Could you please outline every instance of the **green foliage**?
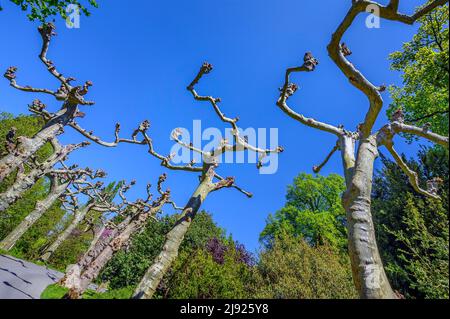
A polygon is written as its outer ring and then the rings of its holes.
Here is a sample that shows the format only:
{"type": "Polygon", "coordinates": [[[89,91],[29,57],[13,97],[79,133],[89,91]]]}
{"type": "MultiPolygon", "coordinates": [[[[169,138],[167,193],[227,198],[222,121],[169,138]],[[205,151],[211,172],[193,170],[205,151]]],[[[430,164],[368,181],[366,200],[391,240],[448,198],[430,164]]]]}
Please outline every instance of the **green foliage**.
{"type": "MultiPolygon", "coordinates": [[[[431,200],[417,194],[407,182],[407,178],[395,164],[385,159],[385,166],[375,179],[373,207],[378,240],[387,271],[393,286],[407,297],[420,298],[449,298],[448,252],[448,151],[438,148],[420,151],[419,161],[410,161],[409,165],[418,172],[423,188],[427,180],[438,176],[445,180],[441,192],[442,200],[431,200]]],[[[406,121],[420,126],[429,123],[432,131],[444,135],[448,135],[449,75],[449,30],[448,26],[449,10],[448,3],[420,19],[420,28],[411,41],[404,44],[402,50],[391,55],[393,69],[402,72],[403,87],[391,87],[393,102],[388,111],[389,115],[401,106],[405,112],[406,121]]],[[[413,137],[406,136],[411,141],[413,137]]]]}
{"type": "Polygon", "coordinates": [[[48,286],[47,286],[45,290],[41,293],[40,299],[62,299],[67,292],[68,292],[68,289],[63,287],[58,284],[53,284],[48,286]]]}
{"type": "Polygon", "coordinates": [[[260,254],[260,260],[257,266],[258,270],[254,288],[253,296],[257,298],[276,299],[345,299],[356,298],[357,294],[352,280],[350,264],[345,258],[329,246],[319,245],[313,247],[302,238],[295,237],[291,234],[280,232],[274,239],[271,247],[260,254]]]}
{"type": "Polygon", "coordinates": [[[341,196],[345,188],[344,179],[338,175],[333,174],[326,177],[322,176],[313,176],[309,174],[301,173],[288,188],[285,207],[268,217],[267,224],[260,237],[260,239],[266,247],[270,247],[275,237],[281,233],[286,233],[303,238],[311,245],[322,245],[326,243],[334,247],[345,250],[347,240],[346,235],[346,229],[344,224],[345,218],[345,212],[341,204],[341,196]]]}
{"type": "Polygon", "coordinates": [[[113,290],[109,290],[103,293],[96,292],[91,290],[87,290],[83,295],[82,299],[105,299],[109,300],[118,299],[130,299],[132,296],[134,291],[133,287],[126,287],[121,289],[113,290]]]}
{"type": "MultiPolygon", "coordinates": [[[[78,259],[82,257],[89,247],[94,235],[92,231],[86,231],[86,225],[82,224],[73,231],[67,240],[63,242],[50,258],[48,262],[49,265],[63,272],[64,272],[68,265],[76,263],[78,259]]],[[[58,234],[56,233],[51,239],[47,241],[47,245],[52,243],[58,234]]]]}
{"type": "Polygon", "coordinates": [[[383,169],[377,173],[374,181],[373,208],[374,220],[377,232],[377,239],[386,268],[387,273],[394,288],[409,298],[449,298],[449,232],[448,187],[448,151],[441,148],[424,149],[419,153],[418,161],[410,160],[408,165],[419,173],[419,178],[422,184],[434,177],[440,177],[445,180],[440,190],[441,200],[430,199],[416,193],[408,183],[407,178],[396,164],[383,158],[384,165],[383,169]]]}
{"type": "MultiPolygon", "coordinates": [[[[133,293],[133,289],[130,287],[126,287],[121,289],[115,290],[111,290],[101,293],[88,289],[83,295],[82,299],[106,299],[110,300],[117,299],[130,299],[133,293]]],[[[48,286],[47,286],[45,290],[41,293],[40,299],[62,299],[70,289],[63,287],[58,284],[53,284],[48,286]]]]}
{"type": "MultiPolygon", "coordinates": [[[[31,137],[37,133],[44,125],[44,121],[40,117],[20,115],[15,117],[11,114],[4,112],[0,112],[0,156],[6,155],[5,138],[9,130],[13,127],[17,128],[16,137],[23,136],[31,137]]],[[[48,143],[38,151],[36,155],[38,160],[41,161],[49,157],[53,152],[51,145],[48,143]]],[[[0,192],[4,190],[4,188],[0,188],[0,192]]]]}
{"type": "Polygon", "coordinates": [[[238,261],[237,252],[234,248],[234,243],[228,243],[229,250],[225,254],[223,263],[219,263],[213,259],[212,255],[204,249],[198,249],[193,252],[183,251],[178,258],[175,263],[172,270],[172,276],[166,290],[165,298],[176,299],[237,299],[250,298],[248,286],[252,277],[253,269],[245,264],[238,261]]]}
{"type": "MultiPolygon", "coordinates": [[[[31,22],[36,20],[44,22],[50,17],[55,16],[59,16],[64,19],[66,19],[67,15],[66,9],[68,5],[73,4],[78,6],[81,12],[87,16],[91,15],[85,4],[83,4],[87,2],[92,7],[98,8],[97,0],[88,0],[84,1],[72,0],[9,0],[19,6],[22,10],[27,12],[27,16],[31,22]]],[[[0,11],[3,9],[0,5],[0,11]]]]}
{"type": "Polygon", "coordinates": [[[449,13],[447,4],[420,19],[421,25],[417,33],[410,42],[404,43],[401,51],[391,54],[392,70],[402,71],[403,87],[391,86],[391,94],[393,102],[388,111],[389,116],[399,107],[403,108],[407,122],[413,122],[417,125],[431,124],[431,129],[436,133],[448,135],[448,110],[449,100],[448,96],[449,76],[449,32],[448,25],[449,13]]]}
{"type": "MultiPolygon", "coordinates": [[[[13,255],[29,260],[37,260],[41,253],[41,248],[52,238],[54,238],[53,233],[58,221],[64,216],[65,212],[60,206],[60,202],[57,202],[27,231],[17,243],[11,252],[13,255]]],[[[35,200],[31,201],[28,207],[23,204],[28,203],[35,195],[35,190],[40,187],[40,182],[27,192],[24,196],[18,203],[11,207],[8,211],[13,211],[18,210],[11,216],[15,220],[14,224],[9,228],[10,230],[23,220],[26,215],[34,209],[35,205],[35,200]]],[[[46,193],[42,194],[42,199],[46,194],[46,193]]]]}
{"type": "MultiPolygon", "coordinates": [[[[100,277],[102,281],[109,282],[110,288],[115,289],[137,285],[151,264],[162,248],[165,240],[165,236],[170,230],[176,221],[176,216],[162,217],[159,222],[152,221],[144,228],[142,232],[133,236],[132,244],[128,249],[118,252],[108,264],[105,268],[100,277]]],[[[180,253],[187,251],[190,252],[198,248],[203,248],[210,238],[223,236],[224,231],[217,226],[213,221],[211,215],[205,212],[201,212],[195,218],[183,242],[180,253]]],[[[162,285],[167,284],[167,279],[165,279],[162,285]]]]}

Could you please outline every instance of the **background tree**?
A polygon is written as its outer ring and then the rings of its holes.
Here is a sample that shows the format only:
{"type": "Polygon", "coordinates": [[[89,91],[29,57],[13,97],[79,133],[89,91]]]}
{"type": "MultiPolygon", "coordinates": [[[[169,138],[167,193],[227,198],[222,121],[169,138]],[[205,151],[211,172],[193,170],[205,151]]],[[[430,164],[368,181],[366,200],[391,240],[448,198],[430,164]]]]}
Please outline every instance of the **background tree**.
{"type": "Polygon", "coordinates": [[[395,289],[400,291],[406,298],[448,298],[449,284],[449,247],[448,166],[448,150],[439,149],[429,149],[425,148],[419,153],[418,160],[409,160],[409,166],[415,168],[419,172],[420,180],[424,182],[434,176],[442,176],[445,187],[441,188],[439,192],[441,199],[430,199],[416,193],[409,184],[404,183],[404,173],[392,162],[386,158],[383,158],[384,167],[376,174],[374,182],[373,203],[374,221],[377,226],[377,237],[386,266],[387,273],[395,289]]]}
{"type": "Polygon", "coordinates": [[[270,247],[273,240],[281,233],[287,233],[293,236],[302,238],[311,245],[314,246],[327,244],[342,251],[346,251],[347,241],[347,232],[345,222],[345,211],[342,206],[342,202],[341,197],[345,189],[344,179],[338,175],[334,174],[325,177],[319,175],[315,177],[309,174],[301,173],[294,179],[294,183],[288,187],[285,206],[274,215],[270,215],[265,228],[261,234],[260,239],[265,247],[270,247]]]}
{"type": "Polygon", "coordinates": [[[348,258],[344,258],[331,247],[324,245],[312,246],[301,237],[295,237],[290,234],[281,232],[276,235],[270,248],[261,252],[257,266],[258,274],[253,297],[257,298],[278,299],[344,299],[357,298],[358,295],[353,283],[351,270],[348,258]]]}
{"type": "MultiPolygon", "coordinates": [[[[448,298],[448,155],[448,151],[440,147],[428,147],[422,147],[416,158],[408,161],[409,166],[418,172],[421,183],[436,177],[442,178],[442,186],[439,191],[440,200],[428,199],[414,192],[409,185],[404,183],[404,173],[400,170],[387,158],[382,159],[384,166],[376,175],[374,186],[374,221],[376,225],[378,241],[382,247],[382,254],[388,274],[395,288],[408,298],[448,298]]],[[[417,33],[410,42],[404,44],[401,51],[396,52],[391,55],[393,69],[402,72],[403,85],[390,88],[393,102],[388,111],[389,116],[399,109],[404,110],[406,120],[417,123],[442,134],[448,134],[448,75],[448,4],[431,12],[419,20],[420,26],[417,33]]],[[[405,136],[411,141],[413,136],[405,136]]]]}
{"type": "Polygon", "coordinates": [[[223,238],[213,238],[208,241],[205,247],[197,249],[193,251],[183,251],[174,264],[172,272],[173,274],[167,287],[165,297],[172,299],[243,299],[255,297],[251,294],[255,273],[254,262],[252,255],[245,250],[245,248],[232,240],[226,240],[223,238]]]}
{"type": "Polygon", "coordinates": [[[399,108],[404,110],[406,121],[422,126],[426,125],[434,132],[444,135],[448,135],[448,125],[449,99],[448,95],[449,79],[449,30],[448,26],[449,14],[449,6],[445,5],[431,12],[417,21],[421,24],[418,31],[411,41],[403,44],[402,51],[395,52],[390,57],[392,61],[392,69],[402,72],[403,86],[393,86],[390,90],[393,101],[388,110],[388,115],[392,115],[399,108]]]}

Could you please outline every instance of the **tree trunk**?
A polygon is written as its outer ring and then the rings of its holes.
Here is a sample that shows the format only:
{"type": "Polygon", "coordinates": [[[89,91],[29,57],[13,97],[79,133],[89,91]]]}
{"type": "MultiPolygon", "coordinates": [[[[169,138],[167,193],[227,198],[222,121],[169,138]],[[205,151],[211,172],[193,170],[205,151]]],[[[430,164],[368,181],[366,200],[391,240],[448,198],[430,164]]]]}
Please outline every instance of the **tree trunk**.
{"type": "Polygon", "coordinates": [[[70,183],[59,184],[59,183],[56,177],[53,177],[51,181],[51,188],[50,192],[47,197],[43,200],[37,202],[34,211],[29,214],[21,223],[0,242],[0,249],[6,250],[8,251],[12,249],[25,232],[33,226],[41,217],[45,212],[51,208],[51,207],[66,190],[70,184],[70,183]]]}
{"type": "Polygon", "coordinates": [[[95,248],[98,244],[102,238],[107,228],[106,225],[102,224],[102,225],[98,231],[94,233],[94,237],[92,241],[91,242],[89,249],[86,251],[88,252],[95,249],[95,248]]]}
{"type": "Polygon", "coordinates": [[[81,282],[81,274],[84,269],[104,250],[111,240],[111,236],[103,236],[104,231],[106,228],[105,226],[98,235],[95,237],[88,250],[78,262],[67,267],[66,272],[64,276],[59,282],[60,285],[74,291],[67,295],[67,299],[78,299],[82,295],[77,292],[80,290],[81,282]]]}
{"type": "Polygon", "coordinates": [[[354,169],[356,160],[355,157],[355,145],[356,141],[355,141],[354,137],[346,135],[341,136],[339,141],[340,143],[341,154],[344,172],[345,180],[348,189],[351,185],[351,183],[354,173],[354,169]]]}
{"type": "MultiPolygon", "coordinates": [[[[120,231],[120,225],[118,227],[112,230],[110,235],[106,237],[100,236],[96,243],[91,243],[91,247],[89,249],[77,263],[79,266],[81,271],[85,271],[88,266],[95,260],[110,243],[118,234],[120,231]]],[[[129,223],[130,218],[128,216],[122,223],[128,221],[129,223]]],[[[66,287],[69,288],[71,287],[66,287]]]]}
{"type": "MultiPolygon", "coordinates": [[[[98,277],[101,271],[111,259],[114,255],[117,252],[130,243],[131,236],[144,226],[147,222],[149,218],[156,215],[167,201],[167,200],[160,202],[157,206],[146,212],[138,213],[132,217],[130,215],[116,227],[111,235],[92,246],[82,259],[78,263],[78,269],[80,269],[80,276],[79,280],[69,278],[61,281],[63,285],[71,290],[66,296],[70,299],[79,299],[94,279],[98,277]]],[[[76,276],[77,272],[72,272],[67,276],[76,276]]]]}
{"type": "Polygon", "coordinates": [[[101,271],[111,259],[114,254],[130,243],[131,236],[144,226],[147,222],[149,218],[159,212],[164,204],[163,202],[162,204],[148,212],[136,216],[130,221],[130,220],[122,222],[122,227],[118,227],[123,230],[110,241],[110,242],[96,258],[86,268],[84,272],[82,273],[79,294],[81,295],[98,275],[99,275],[101,271]]]}
{"type": "Polygon", "coordinates": [[[10,174],[22,164],[24,163],[44,145],[61,133],[63,128],[73,117],[77,109],[77,105],[73,105],[66,103],[62,109],[58,113],[55,118],[49,121],[36,135],[31,138],[23,137],[19,137],[18,141],[19,141],[17,148],[11,153],[0,159],[0,182],[2,181],[10,174]]]}
{"type": "Polygon", "coordinates": [[[69,145],[59,150],[48,159],[42,164],[38,167],[31,170],[27,175],[22,178],[18,179],[9,189],[0,195],[0,213],[7,209],[18,200],[20,199],[24,192],[31,188],[38,180],[48,174],[55,165],[62,160],[71,152],[77,148],[78,146],[69,145]]]}
{"type": "Polygon", "coordinates": [[[166,236],[166,240],[161,252],[156,258],[153,264],[147,271],[134,293],[133,299],[151,299],[161,281],[178,255],[179,248],[192,222],[205,199],[212,190],[211,184],[212,178],[206,176],[199,185],[187,204],[184,209],[180,218],[170,232],[166,236]]]}
{"type": "Polygon", "coordinates": [[[347,213],[347,219],[349,234],[349,253],[351,261],[354,282],[361,298],[368,299],[394,299],[395,295],[388,281],[379,252],[376,241],[375,232],[371,211],[371,196],[374,162],[378,155],[378,151],[376,138],[372,136],[360,142],[356,164],[350,187],[348,188],[343,201],[344,207],[347,213]]]}
{"type": "Polygon", "coordinates": [[[60,246],[81,223],[84,219],[87,214],[92,208],[93,204],[91,202],[76,212],[73,220],[70,224],[58,237],[40,258],[40,260],[46,262],[60,246]]]}

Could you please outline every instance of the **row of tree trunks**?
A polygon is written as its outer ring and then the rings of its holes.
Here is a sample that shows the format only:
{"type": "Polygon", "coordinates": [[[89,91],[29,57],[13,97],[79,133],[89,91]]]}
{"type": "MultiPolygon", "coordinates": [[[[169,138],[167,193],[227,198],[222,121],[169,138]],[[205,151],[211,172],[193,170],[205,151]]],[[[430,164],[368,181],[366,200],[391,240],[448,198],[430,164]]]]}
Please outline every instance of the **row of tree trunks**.
{"type": "Polygon", "coordinates": [[[88,213],[95,205],[94,200],[90,200],[88,204],[76,211],[73,219],[70,224],[45,251],[40,258],[40,260],[45,262],[49,260],[54,253],[61,245],[71,234],[83,221],[88,213]]]}
{"type": "Polygon", "coordinates": [[[66,298],[71,299],[79,299],[95,278],[97,278],[102,270],[116,253],[131,243],[131,237],[146,225],[150,218],[154,218],[161,211],[162,207],[170,201],[170,190],[162,191],[161,184],[166,180],[166,174],[160,176],[158,184],[158,190],[161,195],[157,200],[150,203],[152,196],[148,191],[149,185],[147,187],[147,191],[149,195],[145,201],[139,200],[135,203],[131,203],[126,200],[125,193],[130,187],[124,184],[120,192],[120,196],[127,205],[117,212],[121,216],[126,216],[118,225],[109,224],[106,228],[107,232],[98,236],[98,240],[91,243],[91,247],[77,263],[76,265],[70,265],[67,270],[66,275],[61,279],[60,284],[69,289],[66,298]]]}
{"type": "Polygon", "coordinates": [[[152,211],[141,215],[136,218],[130,223],[122,225],[123,231],[119,235],[112,239],[108,245],[104,249],[86,268],[81,277],[79,293],[81,295],[88,287],[94,279],[98,277],[101,271],[111,259],[115,253],[130,244],[131,240],[131,236],[144,226],[150,217],[155,215],[162,207],[164,204],[163,202],[159,207],[155,207],[152,211]]]}
{"type": "Polygon", "coordinates": [[[34,210],[30,214],[26,216],[24,220],[0,242],[0,249],[8,251],[12,249],[20,238],[42,217],[45,212],[51,208],[60,197],[60,196],[64,194],[71,182],[59,183],[58,178],[52,175],[51,180],[51,188],[49,193],[47,197],[43,200],[37,202],[34,210]]]}
{"type": "Polygon", "coordinates": [[[28,190],[40,179],[44,177],[51,172],[54,166],[59,162],[63,161],[72,152],[78,148],[83,146],[85,144],[71,145],[60,147],[58,142],[55,138],[52,142],[55,148],[55,153],[43,163],[34,168],[26,175],[16,180],[15,182],[10,188],[0,195],[0,212],[6,211],[9,207],[22,197],[23,194],[28,190]]]}

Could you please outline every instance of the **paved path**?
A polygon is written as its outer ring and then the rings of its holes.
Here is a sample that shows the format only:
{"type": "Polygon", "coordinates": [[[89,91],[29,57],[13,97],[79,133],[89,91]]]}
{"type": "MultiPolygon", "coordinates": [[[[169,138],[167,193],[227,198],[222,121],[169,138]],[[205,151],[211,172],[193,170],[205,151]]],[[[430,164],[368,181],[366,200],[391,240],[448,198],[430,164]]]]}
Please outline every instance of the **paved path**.
{"type": "Polygon", "coordinates": [[[10,256],[0,255],[0,299],[39,299],[40,295],[47,286],[56,282],[63,276],[63,274],[45,267],[36,265],[10,256]]]}

